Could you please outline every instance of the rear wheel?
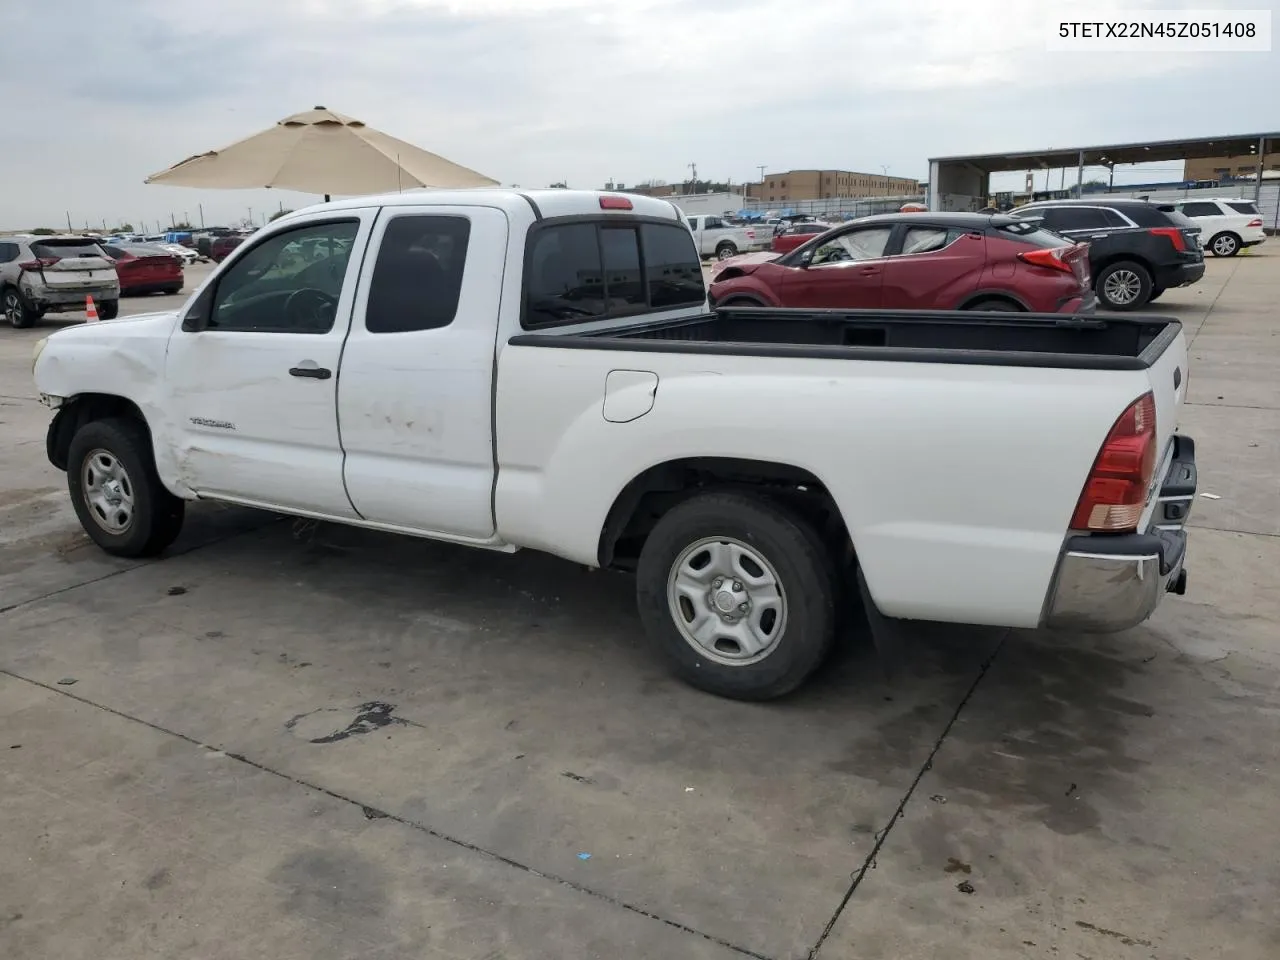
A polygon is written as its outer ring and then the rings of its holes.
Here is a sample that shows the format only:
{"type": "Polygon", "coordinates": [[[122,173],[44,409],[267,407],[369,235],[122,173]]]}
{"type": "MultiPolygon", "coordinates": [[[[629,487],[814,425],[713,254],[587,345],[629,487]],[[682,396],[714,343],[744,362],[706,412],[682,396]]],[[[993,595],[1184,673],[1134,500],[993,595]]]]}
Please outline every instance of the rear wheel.
{"type": "Polygon", "coordinates": [[[153,556],[171,544],[182,528],[185,502],[171,494],[159,481],[147,432],[138,421],[121,417],[88,422],[77,431],[70,444],[67,461],[68,486],[75,511],[86,533],[107,553],[127,557],[153,556]]]}
{"type": "Polygon", "coordinates": [[[182,289],[182,285],[167,287],[163,292],[167,295],[174,295],[180,293],[182,289]]]}
{"type": "Polygon", "coordinates": [[[1241,239],[1235,233],[1224,232],[1214,236],[1210,241],[1209,247],[1216,257],[1231,257],[1236,255],[1241,247],[1241,239]]]}
{"type": "Polygon", "coordinates": [[[727,241],[720,244],[716,247],[716,257],[720,260],[724,260],[737,255],[738,251],[736,245],[727,241]]]}
{"type": "Polygon", "coordinates": [[[769,700],[794,690],[817,668],[830,647],[835,629],[835,580],[830,556],[813,527],[788,509],[758,496],[726,492],[697,495],[675,506],[658,521],[642,548],[637,571],[637,593],[640,615],[650,641],[683,680],[709,693],[742,700],[769,700]]]}
{"type": "Polygon", "coordinates": [[[40,317],[39,311],[33,308],[17,288],[9,287],[4,290],[0,301],[6,318],[12,327],[20,329],[32,327],[40,317]]]}
{"type": "Polygon", "coordinates": [[[1165,291],[1164,288],[1158,287],[1154,287],[1149,298],[1148,302],[1152,302],[1159,298],[1165,291]]]}
{"type": "Polygon", "coordinates": [[[1120,261],[1107,266],[1099,273],[1096,283],[1096,291],[1099,298],[1105,306],[1113,310],[1124,311],[1137,309],[1149,302],[1153,288],[1152,277],[1146,268],[1140,264],[1132,261],[1120,261]]]}
{"type": "Polygon", "coordinates": [[[118,316],[119,308],[119,300],[105,300],[97,305],[98,315],[101,320],[109,320],[114,319],[118,316]]]}

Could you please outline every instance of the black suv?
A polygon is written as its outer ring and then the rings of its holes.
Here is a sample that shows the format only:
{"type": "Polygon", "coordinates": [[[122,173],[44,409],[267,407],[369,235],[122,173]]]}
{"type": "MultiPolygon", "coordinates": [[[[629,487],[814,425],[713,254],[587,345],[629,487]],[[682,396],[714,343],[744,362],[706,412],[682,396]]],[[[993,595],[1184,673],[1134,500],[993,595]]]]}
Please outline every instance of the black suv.
{"type": "Polygon", "coordinates": [[[1204,274],[1205,266],[1198,228],[1171,204],[1132,199],[1099,197],[1095,199],[1045,201],[1028,204],[1011,211],[1012,216],[1043,217],[1043,227],[1072,240],[1089,244],[1090,270],[1100,305],[1116,310],[1136,310],[1160,296],[1166,289],[1196,283],[1204,274]]]}

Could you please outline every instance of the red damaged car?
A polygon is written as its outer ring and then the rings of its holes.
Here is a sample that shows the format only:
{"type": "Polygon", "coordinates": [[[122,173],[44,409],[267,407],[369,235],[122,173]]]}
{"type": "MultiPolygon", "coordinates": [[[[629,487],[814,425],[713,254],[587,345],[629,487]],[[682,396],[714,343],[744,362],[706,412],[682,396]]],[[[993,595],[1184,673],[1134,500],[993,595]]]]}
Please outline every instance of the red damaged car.
{"type": "Polygon", "coordinates": [[[1039,220],[973,213],[900,213],[869,217],[845,224],[812,238],[788,253],[755,253],[720,261],[712,270],[709,298],[714,306],[755,306],[812,308],[940,310],[968,309],[1062,313],[1093,312],[1097,301],[1091,289],[1087,244],[1078,244],[1040,227],[1039,220]]]}
{"type": "Polygon", "coordinates": [[[143,245],[131,246],[103,245],[103,249],[114,262],[119,279],[121,294],[126,295],[159,292],[169,294],[175,294],[181,291],[184,281],[182,262],[178,257],[162,249],[143,245]]]}

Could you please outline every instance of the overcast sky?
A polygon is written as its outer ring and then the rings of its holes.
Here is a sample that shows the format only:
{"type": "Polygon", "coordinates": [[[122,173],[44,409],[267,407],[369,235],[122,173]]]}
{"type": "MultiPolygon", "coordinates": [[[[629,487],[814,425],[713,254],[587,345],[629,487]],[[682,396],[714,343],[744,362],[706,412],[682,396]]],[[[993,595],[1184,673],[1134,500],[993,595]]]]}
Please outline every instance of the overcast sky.
{"type": "MultiPolygon", "coordinates": [[[[1075,5],[979,0],[404,0],[61,0],[5,4],[0,80],[5,119],[0,145],[0,229],[75,224],[183,218],[221,223],[319,199],[274,191],[229,192],[142,185],[143,178],[188,156],[231,142],[319,103],[513,185],[596,187],[607,181],[680,180],[695,161],[701,178],[743,180],[768,170],[808,167],[880,171],[925,179],[929,156],[1250,132],[1279,128],[1280,55],[1274,54],[1083,54],[1046,52],[1043,12],[1051,8],[1081,18],[1075,5]]],[[[1277,0],[1121,2],[1108,14],[1144,8],[1274,8],[1277,0]]],[[[1179,178],[1176,164],[1158,176],[1179,178]]]]}

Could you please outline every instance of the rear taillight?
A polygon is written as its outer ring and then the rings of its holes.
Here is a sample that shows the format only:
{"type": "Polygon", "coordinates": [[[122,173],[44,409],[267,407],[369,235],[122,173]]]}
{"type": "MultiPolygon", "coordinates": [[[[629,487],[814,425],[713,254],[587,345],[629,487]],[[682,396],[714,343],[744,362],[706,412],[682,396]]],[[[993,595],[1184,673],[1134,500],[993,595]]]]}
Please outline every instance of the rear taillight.
{"type": "Polygon", "coordinates": [[[44,267],[51,266],[59,262],[60,258],[54,257],[43,257],[22,262],[18,264],[19,269],[25,271],[40,271],[44,267]]]}
{"type": "Polygon", "coordinates": [[[1263,220],[1260,218],[1256,218],[1252,220],[1246,225],[1250,228],[1259,228],[1263,227],[1263,220]]]}
{"type": "Polygon", "coordinates": [[[1071,524],[1072,529],[1104,532],[1134,532],[1141,517],[1156,464],[1156,419],[1153,393],[1148,392],[1129,406],[1112,427],[1098,455],[1080,496],[1071,524]]]}
{"type": "Polygon", "coordinates": [[[1018,258],[1024,262],[1034,265],[1062,271],[1071,274],[1075,272],[1070,263],[1064,259],[1064,255],[1072,247],[1060,247],[1056,248],[1043,248],[1017,253],[1018,258]]]}
{"type": "Polygon", "coordinates": [[[1177,228],[1169,227],[1150,228],[1149,233],[1153,236],[1160,236],[1168,238],[1172,243],[1176,251],[1181,252],[1186,252],[1186,246],[1185,239],[1181,230],[1177,228]]]}

